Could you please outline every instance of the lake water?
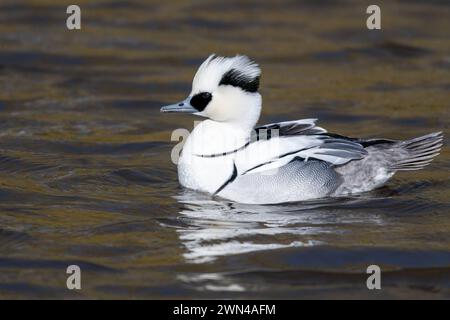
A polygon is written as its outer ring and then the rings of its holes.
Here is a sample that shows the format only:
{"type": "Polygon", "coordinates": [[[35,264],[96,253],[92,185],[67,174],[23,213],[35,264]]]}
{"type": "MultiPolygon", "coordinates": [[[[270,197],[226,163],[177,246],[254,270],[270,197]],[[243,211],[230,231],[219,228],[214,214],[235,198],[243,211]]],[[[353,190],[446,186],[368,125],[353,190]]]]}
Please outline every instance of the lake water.
{"type": "Polygon", "coordinates": [[[82,30],[66,30],[66,1],[2,1],[0,10],[0,298],[385,298],[450,298],[450,152],[448,148],[450,103],[450,7],[446,1],[390,1],[382,5],[382,31],[368,31],[365,25],[368,2],[362,1],[255,1],[165,1],[77,1],[82,11],[82,30]],[[169,153],[176,142],[170,141],[171,131],[178,128],[192,129],[195,116],[159,114],[159,106],[183,99],[190,91],[191,79],[199,64],[212,52],[224,55],[247,54],[262,65],[263,114],[260,123],[316,117],[330,131],[352,136],[406,139],[442,129],[447,138],[442,152],[426,170],[398,174],[386,187],[366,194],[337,200],[330,199],[285,205],[253,206],[218,200],[180,187],[169,153]],[[374,263],[382,268],[382,291],[369,291],[366,287],[366,267],[374,263]],[[75,263],[82,269],[82,291],[66,289],[66,268],[75,263]]]}

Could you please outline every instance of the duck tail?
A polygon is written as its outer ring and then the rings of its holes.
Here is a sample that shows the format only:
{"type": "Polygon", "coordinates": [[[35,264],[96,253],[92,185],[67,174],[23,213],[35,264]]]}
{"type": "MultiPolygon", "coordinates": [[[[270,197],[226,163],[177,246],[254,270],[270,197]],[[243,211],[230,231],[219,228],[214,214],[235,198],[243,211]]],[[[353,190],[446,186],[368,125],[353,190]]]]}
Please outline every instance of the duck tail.
{"type": "Polygon", "coordinates": [[[399,150],[396,159],[390,165],[389,169],[396,171],[403,171],[418,170],[423,168],[429,164],[440,152],[443,142],[443,132],[435,132],[409,140],[399,142],[396,146],[399,150]]]}

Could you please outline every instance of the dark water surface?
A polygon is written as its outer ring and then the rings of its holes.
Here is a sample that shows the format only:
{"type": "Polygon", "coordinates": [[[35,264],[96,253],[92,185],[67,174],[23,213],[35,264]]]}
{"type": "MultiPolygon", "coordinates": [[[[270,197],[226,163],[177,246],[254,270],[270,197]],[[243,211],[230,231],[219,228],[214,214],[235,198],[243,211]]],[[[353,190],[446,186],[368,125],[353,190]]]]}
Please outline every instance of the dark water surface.
{"type": "Polygon", "coordinates": [[[449,137],[450,85],[450,7],[446,1],[390,1],[382,6],[382,31],[368,31],[365,27],[365,1],[241,1],[181,1],[76,1],[82,7],[82,31],[66,30],[66,1],[0,1],[0,298],[450,298],[450,154],[447,139],[442,153],[426,170],[399,174],[385,188],[355,197],[285,205],[253,206],[226,202],[180,188],[170,154],[175,142],[170,141],[172,129],[193,127],[193,116],[160,115],[159,107],[187,96],[196,67],[210,53],[227,54],[246,53],[262,65],[263,123],[318,116],[320,125],[331,131],[352,136],[396,138],[401,140],[441,129],[449,137]],[[372,263],[382,266],[382,291],[366,290],[366,267],[372,263]],[[82,291],[66,290],[66,266],[77,263],[82,269],[82,291]]]}

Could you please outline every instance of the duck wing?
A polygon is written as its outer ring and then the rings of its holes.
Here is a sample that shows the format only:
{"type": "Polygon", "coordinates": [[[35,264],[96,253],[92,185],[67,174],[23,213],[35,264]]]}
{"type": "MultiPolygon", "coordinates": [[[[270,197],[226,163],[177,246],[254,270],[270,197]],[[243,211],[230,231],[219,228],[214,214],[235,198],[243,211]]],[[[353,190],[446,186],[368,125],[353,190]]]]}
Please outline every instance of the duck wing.
{"type": "Polygon", "coordinates": [[[263,125],[255,128],[255,131],[257,135],[264,133],[266,131],[271,131],[278,130],[278,134],[281,136],[304,135],[326,133],[327,131],[323,128],[316,126],[315,123],[318,119],[312,118],[308,119],[301,119],[292,121],[288,121],[263,125]]]}
{"type": "Polygon", "coordinates": [[[241,175],[266,171],[282,167],[295,159],[304,161],[313,160],[317,160],[324,161],[332,165],[341,165],[353,160],[362,159],[367,153],[362,144],[352,140],[330,134],[324,129],[315,125],[316,119],[301,119],[301,120],[273,123],[255,128],[256,140],[254,136],[252,142],[246,148],[241,150],[235,154],[235,163],[237,175],[241,175]]]}

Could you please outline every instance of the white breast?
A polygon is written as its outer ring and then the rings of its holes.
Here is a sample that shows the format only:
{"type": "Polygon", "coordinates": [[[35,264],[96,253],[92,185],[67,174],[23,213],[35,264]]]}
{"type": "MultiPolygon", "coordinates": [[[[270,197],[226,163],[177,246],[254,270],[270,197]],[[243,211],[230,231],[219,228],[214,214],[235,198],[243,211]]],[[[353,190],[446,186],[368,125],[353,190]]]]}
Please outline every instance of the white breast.
{"type": "Polygon", "coordinates": [[[200,157],[204,155],[220,154],[240,148],[245,144],[248,138],[248,134],[227,124],[220,123],[209,120],[205,120],[195,127],[183,147],[182,153],[178,163],[178,172],[179,182],[185,187],[206,192],[213,193],[221,187],[231,176],[233,172],[235,154],[217,157],[200,157]]]}

